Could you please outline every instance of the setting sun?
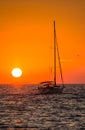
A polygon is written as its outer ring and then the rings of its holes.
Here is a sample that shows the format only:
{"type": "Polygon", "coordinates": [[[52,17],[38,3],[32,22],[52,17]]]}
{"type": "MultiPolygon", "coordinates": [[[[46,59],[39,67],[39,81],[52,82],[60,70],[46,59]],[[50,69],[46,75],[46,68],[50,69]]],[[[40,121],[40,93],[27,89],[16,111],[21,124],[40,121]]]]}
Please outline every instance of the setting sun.
{"type": "Polygon", "coordinates": [[[22,70],[19,68],[14,68],[12,71],[12,76],[15,77],[20,77],[22,74],[22,70]]]}

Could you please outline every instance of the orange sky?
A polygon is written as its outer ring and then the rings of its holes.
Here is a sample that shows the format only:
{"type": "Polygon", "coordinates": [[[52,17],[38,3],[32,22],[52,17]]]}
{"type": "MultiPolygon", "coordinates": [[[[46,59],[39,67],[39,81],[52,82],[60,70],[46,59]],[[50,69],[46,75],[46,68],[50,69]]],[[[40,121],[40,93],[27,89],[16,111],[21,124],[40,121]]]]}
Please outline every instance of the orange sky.
{"type": "MultiPolygon", "coordinates": [[[[53,49],[49,49],[53,47],[53,21],[55,18],[56,24],[57,37],[58,41],[60,54],[63,73],[64,81],[66,83],[85,83],[85,28],[85,0],[1,0],[0,3],[0,58],[0,83],[37,83],[41,81],[50,80],[54,79],[53,78],[53,72],[50,71],[50,67],[53,67],[53,59],[52,61],[53,55],[53,49]],[[18,67],[22,69],[23,73],[22,77],[16,79],[16,78],[12,77],[11,72],[11,71],[14,67],[18,67]]],[[[59,83],[59,69],[57,64],[57,80],[59,83]]]]}

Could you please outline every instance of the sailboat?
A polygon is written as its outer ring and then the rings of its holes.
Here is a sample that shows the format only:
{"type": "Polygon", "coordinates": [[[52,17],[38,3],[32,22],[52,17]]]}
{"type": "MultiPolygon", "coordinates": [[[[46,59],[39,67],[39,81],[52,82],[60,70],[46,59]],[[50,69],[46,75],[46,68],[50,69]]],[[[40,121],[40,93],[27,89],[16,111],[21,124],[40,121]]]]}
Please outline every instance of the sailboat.
{"type": "Polygon", "coordinates": [[[54,23],[54,81],[52,82],[53,81],[40,82],[39,86],[38,87],[39,92],[42,94],[50,94],[59,93],[59,94],[63,92],[64,86],[63,78],[62,73],[62,69],[61,65],[59,52],[57,40],[56,33],[55,24],[55,20],[54,23]],[[57,51],[58,59],[60,71],[62,83],[62,85],[57,85],[56,80],[56,49],[57,51]]]}

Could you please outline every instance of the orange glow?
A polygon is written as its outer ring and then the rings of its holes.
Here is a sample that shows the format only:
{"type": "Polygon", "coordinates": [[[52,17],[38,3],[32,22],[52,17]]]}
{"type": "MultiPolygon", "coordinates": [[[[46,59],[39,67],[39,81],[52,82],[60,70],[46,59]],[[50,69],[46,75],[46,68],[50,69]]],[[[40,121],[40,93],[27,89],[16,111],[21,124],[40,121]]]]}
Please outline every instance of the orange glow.
{"type": "MultiPolygon", "coordinates": [[[[85,43],[85,16],[84,18],[85,12],[85,1],[76,1],[78,0],[73,1],[61,0],[57,1],[57,0],[52,1],[52,0],[47,1],[43,0],[37,0],[35,3],[35,0],[27,1],[19,0],[17,1],[5,0],[1,1],[0,2],[0,13],[1,11],[0,19],[0,23],[1,27],[0,32],[0,83],[37,83],[41,81],[49,80],[53,80],[53,71],[54,70],[50,71],[50,67],[54,68],[53,67],[53,21],[55,18],[56,24],[57,40],[58,42],[60,54],[63,73],[65,83],[85,83],[85,78],[84,80],[85,74],[85,43]],[[23,71],[23,75],[19,78],[15,79],[11,74],[11,70],[16,66],[19,66],[23,71]]],[[[59,69],[57,64],[57,82],[60,82],[59,75],[59,69]]]]}

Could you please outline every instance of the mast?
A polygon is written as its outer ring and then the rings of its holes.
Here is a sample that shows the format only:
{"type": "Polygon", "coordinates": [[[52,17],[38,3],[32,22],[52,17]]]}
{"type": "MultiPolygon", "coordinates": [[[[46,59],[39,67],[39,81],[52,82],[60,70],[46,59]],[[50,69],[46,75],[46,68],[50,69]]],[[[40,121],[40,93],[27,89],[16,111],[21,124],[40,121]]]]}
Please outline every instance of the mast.
{"type": "Polygon", "coordinates": [[[63,87],[64,85],[63,77],[62,73],[62,69],[60,59],[59,51],[57,39],[56,35],[55,22],[54,20],[54,85],[56,85],[56,51],[57,49],[58,59],[59,65],[61,78],[62,82],[63,87]],[[56,45],[57,45],[57,46],[56,47],[56,45]]]}
{"type": "Polygon", "coordinates": [[[54,86],[56,86],[56,35],[55,24],[55,20],[54,22],[54,86]]]}

